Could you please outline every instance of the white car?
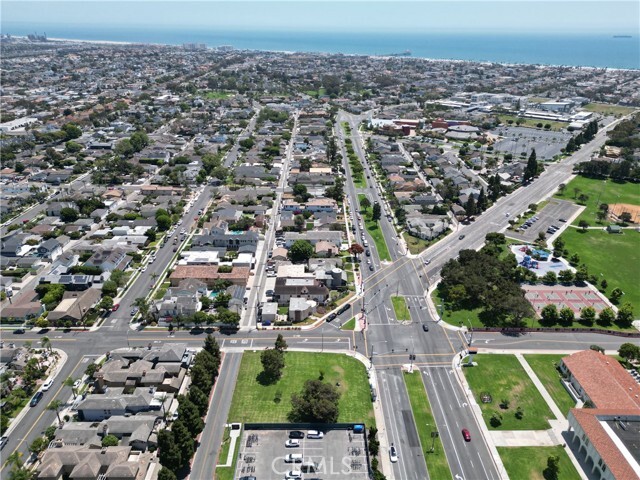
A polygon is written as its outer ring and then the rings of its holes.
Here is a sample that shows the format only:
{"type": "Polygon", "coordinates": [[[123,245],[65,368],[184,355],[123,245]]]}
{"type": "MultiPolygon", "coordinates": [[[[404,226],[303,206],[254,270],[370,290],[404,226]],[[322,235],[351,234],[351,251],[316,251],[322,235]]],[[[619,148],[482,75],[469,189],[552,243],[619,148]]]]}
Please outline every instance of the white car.
{"type": "Polygon", "coordinates": [[[42,386],[41,390],[44,392],[48,391],[51,387],[53,384],[53,379],[48,379],[42,386]]]}
{"type": "Polygon", "coordinates": [[[398,460],[397,452],[395,447],[392,443],[389,450],[390,461],[395,464],[398,460]]]}
{"type": "Polygon", "coordinates": [[[321,439],[324,437],[324,433],[316,430],[309,430],[307,433],[307,438],[310,439],[321,439]]]}
{"type": "Polygon", "coordinates": [[[300,440],[298,439],[288,439],[285,443],[285,447],[288,448],[295,448],[300,446],[300,440]]]}
{"type": "Polygon", "coordinates": [[[73,387],[75,390],[79,389],[82,383],[83,382],[79,379],[74,382],[73,387]]]}
{"type": "Polygon", "coordinates": [[[285,476],[285,479],[289,480],[302,479],[302,472],[297,470],[294,470],[287,472],[285,476]]]}

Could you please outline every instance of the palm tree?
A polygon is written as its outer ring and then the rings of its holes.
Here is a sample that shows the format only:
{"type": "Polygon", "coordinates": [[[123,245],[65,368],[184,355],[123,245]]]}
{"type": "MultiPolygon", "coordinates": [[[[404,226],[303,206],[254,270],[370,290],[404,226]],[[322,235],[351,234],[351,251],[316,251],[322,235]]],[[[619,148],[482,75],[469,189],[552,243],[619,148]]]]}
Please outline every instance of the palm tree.
{"type": "Polygon", "coordinates": [[[41,339],[41,343],[42,347],[49,350],[50,353],[52,350],[51,340],[46,336],[43,336],[41,339]]]}
{"type": "Polygon", "coordinates": [[[23,455],[23,453],[17,450],[15,450],[12,454],[8,456],[6,462],[7,466],[10,465],[15,465],[18,469],[22,467],[23,463],[21,459],[23,455]]]}
{"type": "Polygon", "coordinates": [[[71,377],[67,377],[63,383],[64,386],[70,387],[75,398],[76,395],[77,397],[77,392],[74,386],[75,382],[73,378],[71,377]]]}
{"type": "Polygon", "coordinates": [[[56,399],[51,402],[50,403],[47,407],[47,410],[55,411],[58,421],[59,424],[63,423],[62,422],[59,416],[59,411],[62,406],[63,405],[61,401],[56,399]]]}

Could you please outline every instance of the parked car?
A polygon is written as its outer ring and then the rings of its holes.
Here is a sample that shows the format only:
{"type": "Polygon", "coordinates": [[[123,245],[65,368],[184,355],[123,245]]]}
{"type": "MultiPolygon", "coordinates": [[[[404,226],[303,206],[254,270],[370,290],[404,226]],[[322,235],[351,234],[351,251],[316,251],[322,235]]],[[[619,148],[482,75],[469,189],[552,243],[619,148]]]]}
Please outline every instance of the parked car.
{"type": "Polygon", "coordinates": [[[294,470],[296,471],[290,471],[286,473],[285,478],[287,480],[293,480],[302,479],[302,472],[300,471],[294,470]]]}
{"type": "Polygon", "coordinates": [[[310,439],[321,439],[324,437],[324,433],[316,430],[309,430],[307,433],[307,438],[310,439]]]}
{"type": "Polygon", "coordinates": [[[1,437],[0,438],[0,451],[5,446],[8,441],[8,437],[7,436],[3,436],[1,437]]]}
{"type": "Polygon", "coordinates": [[[302,463],[303,459],[303,455],[298,453],[293,453],[295,454],[287,454],[284,459],[285,463],[302,463]]]}
{"type": "Polygon", "coordinates": [[[333,321],[337,316],[337,314],[335,313],[333,313],[328,316],[326,321],[329,322],[333,321]]]}
{"type": "Polygon", "coordinates": [[[53,384],[53,379],[48,379],[43,383],[42,387],[42,391],[45,392],[49,390],[53,384]]]}
{"type": "Polygon", "coordinates": [[[459,240],[461,240],[465,238],[465,236],[466,235],[462,234],[459,236],[459,240]]]}
{"type": "Polygon", "coordinates": [[[285,446],[287,448],[295,448],[300,446],[300,441],[297,439],[288,439],[287,441],[286,439],[285,446]]]}
{"type": "Polygon", "coordinates": [[[114,312],[118,310],[120,306],[120,304],[114,304],[112,308],[113,313],[114,312]]]}
{"type": "Polygon", "coordinates": [[[470,432],[466,429],[462,429],[462,434],[465,441],[469,442],[471,441],[470,432]]]}
{"type": "Polygon", "coordinates": [[[289,438],[292,439],[303,439],[304,437],[304,432],[295,430],[289,432],[289,438]]]}

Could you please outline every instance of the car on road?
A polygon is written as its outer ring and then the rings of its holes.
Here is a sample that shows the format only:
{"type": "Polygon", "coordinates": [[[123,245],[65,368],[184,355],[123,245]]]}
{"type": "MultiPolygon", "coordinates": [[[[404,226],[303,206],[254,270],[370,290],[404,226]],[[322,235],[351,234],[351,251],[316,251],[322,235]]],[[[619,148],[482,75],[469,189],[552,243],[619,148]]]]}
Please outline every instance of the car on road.
{"type": "Polygon", "coordinates": [[[42,391],[38,391],[32,398],[30,402],[30,407],[35,407],[39,403],[43,396],[43,392],[42,391]]]}
{"type": "Polygon", "coordinates": [[[316,430],[309,430],[307,433],[307,439],[321,439],[324,437],[324,433],[316,430]]]}
{"type": "Polygon", "coordinates": [[[465,236],[466,235],[462,234],[458,237],[459,239],[460,240],[461,240],[465,238],[465,236]]]}
{"type": "Polygon", "coordinates": [[[369,270],[373,272],[374,270],[373,264],[372,266],[370,263],[369,268],[369,270]]]}
{"type": "Polygon", "coordinates": [[[425,261],[424,259],[424,264],[427,265],[429,265],[431,263],[431,259],[426,259],[425,261]]]}
{"type": "Polygon", "coordinates": [[[350,304],[345,304],[347,305],[343,305],[337,312],[338,316],[339,315],[349,310],[350,306],[351,308],[350,304]]]}
{"type": "Polygon", "coordinates": [[[255,476],[243,476],[242,478],[241,476],[239,480],[257,480],[255,476]]]}
{"type": "Polygon", "coordinates": [[[141,271],[144,272],[147,270],[147,266],[145,265],[142,269],[141,271]]]}
{"type": "Polygon", "coordinates": [[[130,315],[133,316],[137,313],[138,309],[139,308],[135,307],[131,310],[130,315]]]}
{"type": "Polygon", "coordinates": [[[305,435],[304,436],[304,432],[296,430],[289,432],[289,438],[292,439],[303,439],[305,435]]]}
{"type": "Polygon", "coordinates": [[[173,250],[173,252],[177,252],[177,247],[174,247],[173,250]]]}
{"type": "Polygon", "coordinates": [[[463,437],[466,442],[470,442],[471,440],[470,432],[466,429],[462,429],[462,433],[463,437]]]}
{"type": "Polygon", "coordinates": [[[562,218],[557,219],[561,222],[565,223],[566,221],[566,219],[562,218]]]}
{"type": "Polygon", "coordinates": [[[396,463],[398,460],[397,451],[393,443],[392,443],[389,450],[389,454],[390,460],[392,463],[396,463]]]}
{"type": "Polygon", "coordinates": [[[53,379],[49,379],[45,381],[42,386],[42,391],[45,392],[49,390],[53,384],[53,379]]]}
{"type": "Polygon", "coordinates": [[[328,316],[326,321],[329,322],[333,321],[337,316],[337,314],[335,313],[333,313],[328,316]]]}
{"type": "Polygon", "coordinates": [[[422,324],[422,328],[424,332],[428,332],[429,330],[428,324],[422,324]]]}
{"type": "Polygon", "coordinates": [[[19,327],[12,332],[15,334],[24,334],[25,332],[25,328],[21,327],[19,327]]]}
{"type": "Polygon", "coordinates": [[[3,436],[1,437],[0,438],[0,451],[5,446],[8,441],[8,437],[7,436],[3,436]]]}
{"type": "Polygon", "coordinates": [[[178,419],[179,415],[178,411],[174,411],[170,418],[171,421],[176,421],[178,419]]]}
{"type": "Polygon", "coordinates": [[[287,454],[284,459],[285,464],[286,463],[302,463],[303,459],[303,455],[298,453],[293,453],[295,454],[287,454]]]}
{"type": "Polygon", "coordinates": [[[369,249],[366,249],[365,254],[368,258],[371,254],[369,249]]]}
{"type": "Polygon", "coordinates": [[[77,390],[78,389],[79,389],[82,383],[83,382],[79,379],[78,379],[74,382],[73,387],[73,389],[77,390]]]}
{"type": "Polygon", "coordinates": [[[286,439],[285,446],[287,448],[296,448],[300,446],[300,441],[297,439],[288,439],[287,441],[286,439]]]}

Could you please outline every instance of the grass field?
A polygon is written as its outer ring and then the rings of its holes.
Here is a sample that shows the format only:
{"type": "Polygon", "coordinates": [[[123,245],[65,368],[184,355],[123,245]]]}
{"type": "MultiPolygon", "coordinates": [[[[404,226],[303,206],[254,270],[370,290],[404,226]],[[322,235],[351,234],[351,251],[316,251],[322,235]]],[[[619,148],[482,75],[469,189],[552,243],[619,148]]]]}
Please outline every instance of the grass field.
{"type": "MultiPolygon", "coordinates": [[[[576,202],[579,195],[584,194],[589,197],[585,203],[586,208],[574,222],[576,226],[580,220],[585,220],[593,226],[597,225],[596,213],[598,209],[598,205],[602,203],[612,205],[618,203],[623,203],[635,205],[640,205],[640,190],[637,184],[627,182],[623,183],[617,182],[610,180],[606,181],[578,176],[567,185],[563,194],[556,194],[555,197],[576,202]]],[[[604,225],[610,224],[606,220],[604,225]]]]}
{"type": "MultiPolygon", "coordinates": [[[[371,220],[372,206],[363,213],[363,221],[365,227],[372,238],[375,244],[380,261],[390,261],[391,257],[383,234],[378,221],[371,220]]],[[[365,197],[366,199],[366,194],[358,194],[358,199],[359,205],[365,197]]]]}
{"type": "Polygon", "coordinates": [[[604,104],[600,103],[590,103],[582,107],[587,111],[609,115],[620,116],[624,116],[636,110],[634,108],[617,105],[604,104]]]}
{"type": "MultiPolygon", "coordinates": [[[[237,455],[235,455],[231,466],[216,468],[215,475],[216,480],[233,480],[237,459],[237,455]]],[[[230,447],[229,428],[225,427],[222,444],[220,450],[218,460],[218,464],[222,464],[226,463],[230,447]]],[[[236,447],[236,452],[238,452],[239,444],[236,447]]]]}
{"type": "Polygon", "coordinates": [[[581,478],[562,447],[557,446],[553,447],[496,447],[502,459],[510,479],[544,480],[543,472],[546,467],[548,457],[554,455],[559,457],[559,465],[558,480],[578,480],[581,478]]]}
{"type": "Polygon", "coordinates": [[[393,305],[395,316],[398,321],[410,321],[410,313],[407,307],[404,297],[398,296],[392,296],[391,299],[393,305]]]}
{"type": "Polygon", "coordinates": [[[425,453],[425,457],[430,478],[435,479],[440,479],[451,478],[451,474],[448,463],[440,438],[436,438],[434,443],[431,437],[431,433],[435,428],[436,423],[433,417],[430,405],[419,369],[416,373],[405,373],[404,376],[405,383],[410,401],[414,419],[421,443],[422,449],[425,453]],[[432,443],[434,446],[434,451],[430,452],[432,443]]]}
{"type": "Polygon", "coordinates": [[[324,377],[324,381],[333,384],[340,383],[339,422],[363,422],[368,425],[375,425],[368,380],[365,366],[354,358],[341,354],[294,352],[286,352],[285,365],[281,379],[274,384],[262,385],[257,378],[262,370],[259,352],[244,352],[229,414],[228,422],[288,422],[287,416],[291,408],[291,394],[300,392],[306,380],[318,379],[322,370],[324,377]]]}
{"type": "Polygon", "coordinates": [[[589,273],[606,280],[608,284],[605,294],[610,293],[616,286],[624,292],[619,304],[630,302],[634,308],[634,314],[637,319],[640,315],[640,289],[638,289],[638,265],[640,261],[640,233],[632,230],[625,230],[623,234],[611,234],[601,230],[591,230],[583,231],[573,228],[568,228],[561,236],[565,243],[565,247],[571,254],[578,253],[581,263],[587,264],[589,273]]]}
{"type": "Polygon", "coordinates": [[[422,252],[435,242],[433,241],[430,242],[417,237],[415,237],[406,232],[403,231],[403,237],[406,243],[411,254],[418,254],[422,252]]]}
{"type": "Polygon", "coordinates": [[[555,367],[565,355],[548,354],[531,354],[524,355],[525,359],[529,364],[545,387],[562,413],[567,416],[569,409],[575,407],[575,403],[560,381],[561,376],[555,367]]]}
{"type": "Polygon", "coordinates": [[[225,99],[231,96],[231,95],[232,94],[219,91],[209,91],[205,92],[201,92],[201,96],[202,95],[206,98],[211,100],[220,99],[225,99]]]}
{"type": "Polygon", "coordinates": [[[547,420],[554,417],[540,394],[514,355],[476,355],[475,359],[479,366],[462,369],[464,373],[476,399],[481,408],[484,419],[489,429],[498,430],[537,430],[548,429],[550,426],[547,420]],[[495,411],[502,415],[502,424],[496,427],[491,425],[490,420],[495,411]],[[484,392],[490,393],[492,399],[492,403],[483,403],[480,396],[484,392]],[[515,414],[519,406],[524,414],[523,419],[517,419],[515,414]],[[502,409],[500,405],[505,398],[510,402],[508,409],[502,409]]]}
{"type": "Polygon", "coordinates": [[[342,329],[340,330],[354,330],[355,328],[356,323],[355,317],[353,317],[342,325],[340,328],[342,329]]]}
{"type": "MultiPolygon", "coordinates": [[[[499,115],[500,121],[505,124],[507,124],[508,120],[512,120],[513,122],[512,126],[516,126],[516,121],[521,121],[521,126],[525,127],[536,128],[538,123],[542,123],[542,125],[551,124],[551,131],[561,131],[566,129],[569,124],[566,122],[558,122],[541,120],[508,115],[499,115]]],[[[540,128],[540,130],[544,130],[544,128],[540,128]]]]}

